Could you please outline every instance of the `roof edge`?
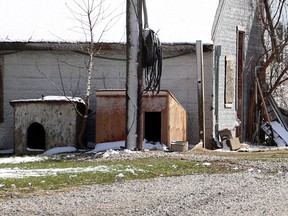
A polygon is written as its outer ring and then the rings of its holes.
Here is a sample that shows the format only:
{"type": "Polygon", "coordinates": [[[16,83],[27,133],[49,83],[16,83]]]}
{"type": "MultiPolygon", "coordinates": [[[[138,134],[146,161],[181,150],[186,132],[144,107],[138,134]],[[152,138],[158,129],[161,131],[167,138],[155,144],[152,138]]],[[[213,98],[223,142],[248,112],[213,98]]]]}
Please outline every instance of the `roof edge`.
{"type": "MultiPolygon", "coordinates": [[[[89,43],[75,42],[76,43],[70,42],[0,42],[0,51],[76,51],[83,52],[87,53],[87,48],[88,50],[89,43]]],[[[196,51],[196,43],[161,43],[163,51],[184,51],[189,50],[196,51]]],[[[121,51],[126,50],[126,43],[95,43],[95,50],[105,50],[109,51],[110,50],[121,51]]],[[[213,44],[203,44],[203,52],[213,52],[213,44]]]]}

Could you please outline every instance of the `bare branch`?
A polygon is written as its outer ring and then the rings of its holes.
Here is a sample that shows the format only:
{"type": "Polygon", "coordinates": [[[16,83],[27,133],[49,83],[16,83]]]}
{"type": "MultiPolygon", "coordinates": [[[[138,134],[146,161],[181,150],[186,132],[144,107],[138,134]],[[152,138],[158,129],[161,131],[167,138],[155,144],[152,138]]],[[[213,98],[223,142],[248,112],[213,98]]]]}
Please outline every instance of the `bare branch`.
{"type": "Polygon", "coordinates": [[[50,83],[53,87],[56,87],[54,88],[62,94],[60,95],[64,95],[64,92],[60,90],[56,84],[41,70],[38,65],[37,58],[35,61],[35,66],[38,72],[42,74],[50,83]]]}

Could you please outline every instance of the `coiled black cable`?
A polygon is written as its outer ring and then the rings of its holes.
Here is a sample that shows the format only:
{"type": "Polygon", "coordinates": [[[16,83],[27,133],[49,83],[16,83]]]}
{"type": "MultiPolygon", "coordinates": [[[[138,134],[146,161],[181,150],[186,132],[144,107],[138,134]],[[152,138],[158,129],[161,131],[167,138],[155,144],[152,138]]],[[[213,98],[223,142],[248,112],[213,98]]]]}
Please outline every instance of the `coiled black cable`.
{"type": "Polygon", "coordinates": [[[142,58],[143,68],[145,76],[145,82],[146,86],[144,90],[149,91],[151,91],[153,95],[157,95],[159,93],[162,73],[162,50],[160,41],[157,35],[153,30],[147,28],[143,30],[143,41],[142,50],[143,48],[142,58]]]}

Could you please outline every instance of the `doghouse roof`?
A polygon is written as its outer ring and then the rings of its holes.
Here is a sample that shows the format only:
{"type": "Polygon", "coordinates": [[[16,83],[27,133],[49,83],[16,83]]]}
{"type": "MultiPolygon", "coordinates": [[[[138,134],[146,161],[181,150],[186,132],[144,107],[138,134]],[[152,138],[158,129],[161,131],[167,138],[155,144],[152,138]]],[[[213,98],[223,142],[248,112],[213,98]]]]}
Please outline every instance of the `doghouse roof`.
{"type": "Polygon", "coordinates": [[[13,100],[9,103],[13,106],[13,104],[18,103],[26,103],[43,102],[70,102],[77,103],[85,105],[85,103],[82,99],[78,97],[60,96],[42,96],[41,98],[35,99],[25,99],[13,100]]]}
{"type": "MultiPolygon", "coordinates": [[[[96,92],[96,97],[126,97],[126,90],[124,89],[97,89],[96,92]]],[[[145,91],[143,93],[143,97],[165,97],[170,96],[178,105],[184,109],[184,108],[182,105],[172,93],[168,90],[160,90],[158,94],[153,96],[151,92],[145,91]]]]}

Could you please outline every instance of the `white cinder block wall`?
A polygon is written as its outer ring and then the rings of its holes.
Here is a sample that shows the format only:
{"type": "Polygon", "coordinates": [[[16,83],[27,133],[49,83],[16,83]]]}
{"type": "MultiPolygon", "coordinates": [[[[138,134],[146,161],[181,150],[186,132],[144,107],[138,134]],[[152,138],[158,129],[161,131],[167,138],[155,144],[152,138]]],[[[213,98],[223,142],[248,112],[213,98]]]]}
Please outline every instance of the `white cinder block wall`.
{"type": "MultiPolygon", "coordinates": [[[[13,139],[14,119],[12,106],[9,104],[11,100],[20,99],[40,98],[43,95],[61,95],[76,96],[84,99],[86,83],[86,73],[83,67],[87,61],[87,56],[80,53],[69,50],[64,51],[32,50],[27,49],[23,50],[18,48],[14,50],[7,51],[2,49],[2,53],[4,57],[4,122],[0,124],[0,149],[13,148],[14,141],[13,139]]],[[[161,89],[169,90],[179,101],[187,111],[188,115],[188,142],[195,144],[199,141],[198,136],[198,109],[197,86],[196,54],[192,52],[195,48],[195,44],[186,44],[180,48],[176,45],[167,45],[169,52],[164,49],[163,72],[161,84],[161,89]],[[190,50],[189,54],[179,55],[186,52],[190,50]]],[[[125,89],[126,73],[125,49],[111,50],[104,50],[100,52],[101,58],[95,58],[95,63],[92,84],[92,93],[97,89],[125,89]]],[[[207,122],[206,125],[207,129],[206,134],[211,141],[212,135],[212,113],[211,109],[212,105],[213,83],[213,57],[211,45],[204,45],[207,47],[204,53],[204,64],[206,89],[205,93],[207,114],[206,115],[207,122]]],[[[89,121],[88,141],[95,142],[95,120],[93,116],[89,121]]],[[[91,108],[94,112],[95,104],[95,93],[91,97],[91,108]]]]}
{"type": "MultiPolygon", "coordinates": [[[[261,48],[260,41],[260,35],[257,13],[257,5],[258,1],[252,0],[245,0],[241,1],[233,0],[220,0],[215,17],[212,32],[212,39],[215,46],[221,46],[221,54],[219,64],[219,102],[218,106],[219,110],[219,130],[227,128],[232,130],[232,131],[235,136],[235,123],[237,118],[236,101],[237,94],[236,90],[237,82],[237,29],[241,31],[245,32],[244,47],[243,83],[244,93],[243,91],[244,107],[241,122],[241,128],[247,128],[247,115],[249,103],[251,83],[254,81],[254,70],[258,59],[261,48]],[[231,108],[224,105],[225,85],[225,56],[228,56],[233,59],[235,75],[234,100],[231,108]]],[[[246,135],[242,133],[244,140],[246,135]]]]}

